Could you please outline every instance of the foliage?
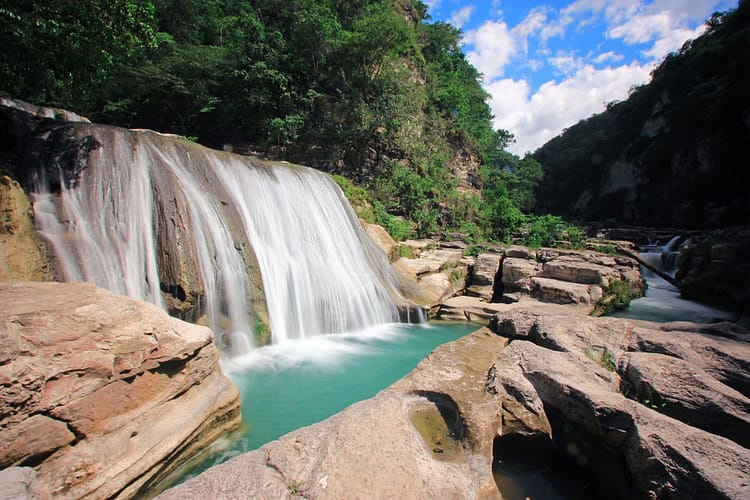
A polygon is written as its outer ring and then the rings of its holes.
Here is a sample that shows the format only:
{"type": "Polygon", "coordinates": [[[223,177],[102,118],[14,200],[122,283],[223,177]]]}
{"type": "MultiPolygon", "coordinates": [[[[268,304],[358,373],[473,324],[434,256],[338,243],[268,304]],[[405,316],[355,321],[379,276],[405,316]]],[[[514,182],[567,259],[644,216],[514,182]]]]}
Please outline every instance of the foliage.
{"type": "Polygon", "coordinates": [[[470,64],[461,49],[461,30],[445,23],[426,23],[427,6],[418,0],[291,0],[280,7],[276,0],[233,1],[213,0],[129,0],[33,3],[28,0],[12,0],[1,9],[3,50],[0,54],[0,91],[40,104],[67,107],[107,123],[174,133],[214,147],[246,142],[272,156],[307,164],[338,174],[337,181],[362,219],[382,224],[396,240],[417,236],[438,236],[457,231],[468,235],[468,242],[479,243],[488,238],[508,241],[519,234],[526,220],[522,212],[534,206],[534,190],[543,177],[540,165],[531,157],[520,158],[504,151],[514,140],[511,132],[493,129],[491,112],[478,70],[470,64]],[[467,156],[482,161],[483,193],[460,191],[450,165],[467,156]]]}
{"type": "Polygon", "coordinates": [[[0,91],[42,104],[68,106],[81,111],[90,109],[89,104],[96,100],[102,87],[110,83],[112,70],[138,57],[142,52],[156,45],[154,11],[153,3],[130,0],[81,0],[77,2],[36,2],[28,0],[15,0],[4,3],[0,10],[2,50],[0,54],[0,91]]]}
{"type": "Polygon", "coordinates": [[[612,219],[619,223],[646,225],[690,227],[745,225],[750,215],[746,202],[746,188],[750,182],[750,169],[739,168],[750,154],[746,122],[749,102],[750,74],[745,69],[750,66],[750,2],[742,0],[735,11],[714,14],[707,22],[707,31],[697,39],[686,42],[679,51],[671,53],[654,69],[650,83],[632,88],[627,101],[608,104],[603,112],[580,121],[540,148],[533,156],[543,166],[544,178],[539,186],[535,211],[586,219],[612,219]],[[612,171],[627,175],[634,172],[635,190],[617,189],[606,182],[612,171]]]}
{"type": "Polygon", "coordinates": [[[606,288],[602,297],[597,302],[591,314],[593,316],[601,316],[616,311],[624,310],[628,308],[632,299],[642,296],[642,290],[634,290],[629,287],[627,283],[621,280],[612,280],[606,288]]]}
{"type": "Polygon", "coordinates": [[[533,217],[529,230],[525,237],[525,243],[529,246],[535,248],[542,247],[557,246],[558,242],[565,241],[569,247],[579,248],[583,245],[584,233],[582,229],[566,222],[560,217],[549,214],[544,215],[533,217]]]}
{"type": "Polygon", "coordinates": [[[373,198],[370,192],[363,188],[354,184],[351,180],[341,175],[335,174],[332,177],[342,190],[345,196],[354,210],[358,217],[369,223],[382,223],[376,214],[376,202],[373,198]]]}

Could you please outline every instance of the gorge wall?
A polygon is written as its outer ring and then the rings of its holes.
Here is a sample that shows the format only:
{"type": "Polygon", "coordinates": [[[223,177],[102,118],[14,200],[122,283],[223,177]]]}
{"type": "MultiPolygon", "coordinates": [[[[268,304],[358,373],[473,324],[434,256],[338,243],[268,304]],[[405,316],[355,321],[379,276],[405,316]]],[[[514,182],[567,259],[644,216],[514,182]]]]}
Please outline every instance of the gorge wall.
{"type": "Polygon", "coordinates": [[[650,84],[634,88],[627,101],[607,104],[607,111],[583,120],[540,148],[533,156],[544,166],[545,176],[537,194],[538,210],[587,220],[610,221],[648,226],[666,226],[686,228],[722,227],[747,224],[750,219],[750,202],[747,195],[750,184],[750,170],[745,167],[750,151],[750,100],[747,93],[750,81],[750,3],[742,0],[737,10],[711,19],[706,33],[693,41],[687,42],[679,52],[670,54],[654,72],[650,84]]]}

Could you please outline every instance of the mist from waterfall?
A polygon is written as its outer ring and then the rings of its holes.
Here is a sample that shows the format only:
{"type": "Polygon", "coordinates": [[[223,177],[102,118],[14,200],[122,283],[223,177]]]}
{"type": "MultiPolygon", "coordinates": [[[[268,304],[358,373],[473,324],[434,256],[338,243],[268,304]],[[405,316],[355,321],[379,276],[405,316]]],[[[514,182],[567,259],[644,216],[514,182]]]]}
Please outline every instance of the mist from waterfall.
{"type": "Polygon", "coordinates": [[[339,187],[327,175],[308,168],[254,160],[244,157],[218,152],[179,139],[150,132],[108,128],[94,133],[100,146],[87,153],[86,164],[77,178],[68,179],[60,172],[61,195],[50,193],[51,180],[39,176],[33,202],[37,225],[54,250],[58,265],[67,281],[89,281],[107,289],[165,307],[164,290],[177,285],[163,283],[165,274],[184,275],[186,262],[196,261],[204,290],[201,307],[206,323],[216,332],[219,346],[231,357],[249,352],[253,342],[253,300],[265,301],[274,343],[331,333],[357,330],[379,324],[398,321],[402,298],[386,256],[367,237],[339,187]],[[248,276],[249,261],[258,264],[265,297],[251,297],[253,287],[248,276]]]}

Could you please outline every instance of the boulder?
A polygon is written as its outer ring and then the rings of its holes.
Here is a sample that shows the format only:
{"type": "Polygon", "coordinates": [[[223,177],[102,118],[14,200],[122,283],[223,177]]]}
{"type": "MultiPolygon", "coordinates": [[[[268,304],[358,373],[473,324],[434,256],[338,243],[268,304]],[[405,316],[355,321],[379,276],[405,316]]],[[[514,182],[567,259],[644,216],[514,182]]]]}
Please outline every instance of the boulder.
{"type": "Polygon", "coordinates": [[[501,255],[495,254],[484,253],[477,256],[475,260],[472,275],[472,282],[474,285],[487,286],[492,286],[500,269],[501,255]]]}
{"type": "Polygon", "coordinates": [[[542,277],[574,283],[585,284],[595,284],[606,288],[612,280],[620,278],[620,273],[614,267],[614,260],[611,267],[580,261],[573,259],[563,257],[550,261],[543,263],[542,277]]]}
{"type": "Polygon", "coordinates": [[[623,371],[635,398],[668,415],[714,434],[726,437],[745,447],[750,449],[750,399],[742,394],[717,380],[701,369],[681,359],[658,353],[633,352],[628,354],[620,363],[624,363],[623,371]]]}
{"type": "Polygon", "coordinates": [[[505,256],[510,258],[514,258],[527,259],[531,258],[531,252],[528,247],[517,245],[512,245],[505,250],[505,256]]]}
{"type": "Polygon", "coordinates": [[[517,291],[529,293],[531,289],[531,278],[537,275],[540,269],[540,265],[536,261],[519,258],[512,258],[506,256],[502,261],[502,282],[504,286],[504,290],[508,292],[513,292],[517,291]]]}
{"type": "Polygon", "coordinates": [[[398,244],[382,226],[376,224],[372,224],[362,221],[362,227],[367,235],[388,257],[390,261],[396,261],[398,254],[398,244]]]}
{"type": "Polygon", "coordinates": [[[239,425],[239,397],[236,389],[220,372],[211,330],[174,319],[153,305],[112,294],[90,284],[18,283],[0,286],[0,337],[0,444],[0,466],[25,465],[35,467],[38,483],[55,497],[127,498],[140,493],[211,441],[239,425]]]}
{"type": "Polygon", "coordinates": [[[546,302],[552,302],[562,304],[594,304],[603,294],[602,288],[597,285],[592,285],[573,283],[547,278],[535,277],[530,279],[532,296],[546,302]]]}

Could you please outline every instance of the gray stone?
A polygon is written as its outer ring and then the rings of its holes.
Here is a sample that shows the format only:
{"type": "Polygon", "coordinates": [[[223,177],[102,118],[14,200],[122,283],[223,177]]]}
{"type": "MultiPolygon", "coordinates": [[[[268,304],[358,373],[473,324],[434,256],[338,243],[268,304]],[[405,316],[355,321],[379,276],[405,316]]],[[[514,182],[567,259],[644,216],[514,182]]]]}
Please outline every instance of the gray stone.
{"type": "Polygon", "coordinates": [[[492,254],[484,253],[477,256],[474,263],[473,274],[473,284],[481,286],[491,286],[494,284],[496,275],[500,269],[501,256],[497,254],[492,254]]]}
{"type": "Polygon", "coordinates": [[[539,272],[540,265],[534,261],[525,259],[505,257],[502,262],[502,281],[506,292],[522,292],[529,293],[531,289],[531,278],[539,272]]]}
{"type": "Polygon", "coordinates": [[[36,479],[36,473],[33,468],[25,467],[11,467],[0,470],[0,500],[39,500],[49,498],[49,494],[39,485],[36,479]]]}
{"type": "Polygon", "coordinates": [[[531,253],[528,247],[517,245],[512,245],[506,249],[505,252],[506,257],[513,258],[529,259],[531,257],[531,253]]]}
{"type": "Polygon", "coordinates": [[[531,295],[536,298],[543,301],[564,304],[590,304],[596,301],[595,297],[601,297],[601,288],[595,285],[590,285],[566,282],[547,278],[535,277],[531,279],[531,295]]]}

